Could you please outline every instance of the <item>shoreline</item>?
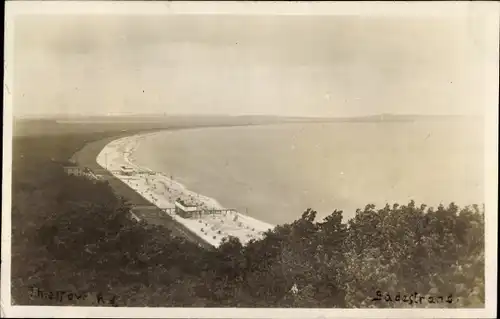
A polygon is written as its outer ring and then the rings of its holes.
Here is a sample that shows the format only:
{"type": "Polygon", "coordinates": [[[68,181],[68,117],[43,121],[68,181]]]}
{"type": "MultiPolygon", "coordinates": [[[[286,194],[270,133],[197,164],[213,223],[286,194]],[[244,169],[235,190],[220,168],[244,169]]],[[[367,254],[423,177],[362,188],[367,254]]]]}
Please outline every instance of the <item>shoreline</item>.
{"type": "MultiPolygon", "coordinates": [[[[93,142],[73,156],[78,158],[89,149],[94,149],[94,167],[89,167],[94,171],[98,168],[97,174],[111,176],[137,195],[130,201],[132,205],[141,207],[154,206],[158,210],[144,209],[142,214],[135,212],[134,219],[144,219],[149,222],[154,219],[161,224],[161,220],[167,219],[181,227],[180,235],[187,237],[201,245],[200,240],[213,247],[219,247],[223,238],[230,236],[236,237],[244,244],[253,239],[259,239],[265,231],[274,228],[273,225],[222,206],[217,200],[191,191],[184,185],[159,172],[155,172],[148,168],[140,166],[134,163],[130,156],[137,148],[141,140],[149,136],[171,130],[165,129],[141,132],[130,135],[125,134],[93,142]],[[184,218],[174,213],[176,199],[196,201],[200,211],[200,215],[184,218]],[[134,172],[130,175],[123,173],[124,168],[127,172],[134,172]],[[193,235],[201,240],[193,239],[193,235]],[[100,145],[100,151],[96,150],[100,145]],[[211,210],[218,210],[216,213],[211,210]]],[[[125,194],[127,199],[131,198],[125,194]]]]}
{"type": "MultiPolygon", "coordinates": [[[[88,142],[86,145],[72,155],[71,159],[81,167],[86,167],[103,178],[113,190],[117,196],[124,198],[127,202],[134,206],[152,205],[138,193],[108,171],[101,167],[96,160],[98,155],[106,145],[115,140],[125,137],[139,134],[172,130],[183,129],[175,127],[173,128],[145,129],[132,132],[127,132],[119,133],[113,136],[100,139],[88,142]]],[[[141,208],[136,211],[132,212],[131,216],[137,221],[142,220],[149,224],[165,227],[171,231],[173,236],[182,237],[206,249],[213,249],[213,246],[202,240],[182,225],[168,218],[159,218],[162,212],[159,208],[154,209],[143,209],[141,208]]]]}

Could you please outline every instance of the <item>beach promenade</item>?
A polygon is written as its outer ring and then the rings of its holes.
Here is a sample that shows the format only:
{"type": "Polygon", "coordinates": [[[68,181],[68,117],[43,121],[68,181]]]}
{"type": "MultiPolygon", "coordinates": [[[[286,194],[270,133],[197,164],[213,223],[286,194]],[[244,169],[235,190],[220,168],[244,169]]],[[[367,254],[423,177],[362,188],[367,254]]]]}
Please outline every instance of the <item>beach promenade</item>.
{"type": "Polygon", "coordinates": [[[135,209],[131,212],[135,219],[139,219],[145,222],[166,227],[172,231],[174,235],[181,236],[206,248],[217,247],[221,244],[224,237],[231,236],[236,237],[244,244],[253,239],[260,239],[266,230],[273,229],[272,225],[245,215],[234,210],[223,207],[214,199],[190,191],[183,185],[158,172],[151,171],[147,168],[136,166],[131,157],[142,139],[153,133],[147,133],[138,135],[110,138],[90,143],[72,157],[79,165],[88,167],[98,175],[109,181],[110,185],[117,193],[125,198],[135,209]],[[195,203],[196,207],[196,214],[188,218],[177,214],[175,208],[178,200],[195,203]]]}

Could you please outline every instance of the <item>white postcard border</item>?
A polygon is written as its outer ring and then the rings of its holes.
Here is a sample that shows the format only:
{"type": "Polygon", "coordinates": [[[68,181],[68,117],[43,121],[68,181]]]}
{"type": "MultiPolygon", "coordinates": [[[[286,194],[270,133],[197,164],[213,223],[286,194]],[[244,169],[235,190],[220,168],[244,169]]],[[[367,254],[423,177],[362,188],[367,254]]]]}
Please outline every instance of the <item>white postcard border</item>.
{"type": "MultiPolygon", "coordinates": [[[[11,203],[12,121],[13,60],[14,56],[13,36],[14,16],[22,14],[198,14],[241,14],[352,15],[414,17],[425,15],[436,17],[451,16],[464,16],[495,17],[492,24],[498,49],[498,19],[500,4],[493,2],[418,2],[414,3],[402,2],[285,2],[162,2],[118,1],[114,2],[88,1],[14,1],[6,3],[4,81],[4,101],[2,207],[2,257],[1,290],[2,316],[13,317],[126,317],[149,318],[325,318],[329,317],[344,318],[443,318],[492,317],[496,316],[497,262],[497,230],[498,214],[486,214],[486,271],[486,305],[483,309],[342,309],[222,308],[120,308],[98,307],[11,306],[10,281],[11,267],[10,263],[11,203]]],[[[485,130],[486,155],[485,160],[486,196],[485,201],[486,211],[497,212],[498,173],[498,50],[497,55],[489,87],[491,106],[487,111],[485,130]]]]}

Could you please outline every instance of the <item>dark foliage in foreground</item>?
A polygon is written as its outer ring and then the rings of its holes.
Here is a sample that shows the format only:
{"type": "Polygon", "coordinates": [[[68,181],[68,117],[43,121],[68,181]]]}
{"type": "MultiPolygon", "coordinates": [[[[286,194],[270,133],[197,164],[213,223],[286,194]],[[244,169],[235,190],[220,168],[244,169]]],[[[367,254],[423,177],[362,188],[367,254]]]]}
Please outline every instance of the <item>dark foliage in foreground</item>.
{"type": "MultiPolygon", "coordinates": [[[[61,304],[55,301],[38,299],[29,296],[29,286],[49,291],[101,292],[118,296],[118,305],[125,306],[348,307],[475,307],[484,306],[484,212],[482,207],[459,208],[453,204],[432,209],[410,203],[403,206],[394,205],[378,209],[371,205],[357,211],[355,218],[346,223],[342,223],[342,212],[335,211],[323,221],[315,221],[315,211],[307,210],[296,222],[278,226],[262,239],[243,246],[236,238],[228,238],[218,250],[206,251],[185,240],[173,237],[166,229],[134,222],[129,219],[127,204],[115,195],[105,181],[98,183],[65,174],[61,165],[50,158],[67,159],[85,142],[84,136],[65,143],[62,136],[14,140],[12,231],[12,296],[17,304],[61,304]],[[453,293],[453,303],[429,304],[412,304],[394,301],[395,294],[415,294],[445,297],[453,293]],[[393,301],[372,301],[377,291],[391,294],[393,301]],[[35,156],[20,156],[33,153],[32,146],[39,147],[35,156]],[[66,149],[49,147],[51,145],[67,145],[66,149]]],[[[90,300],[65,302],[69,304],[93,305],[90,300]]]]}

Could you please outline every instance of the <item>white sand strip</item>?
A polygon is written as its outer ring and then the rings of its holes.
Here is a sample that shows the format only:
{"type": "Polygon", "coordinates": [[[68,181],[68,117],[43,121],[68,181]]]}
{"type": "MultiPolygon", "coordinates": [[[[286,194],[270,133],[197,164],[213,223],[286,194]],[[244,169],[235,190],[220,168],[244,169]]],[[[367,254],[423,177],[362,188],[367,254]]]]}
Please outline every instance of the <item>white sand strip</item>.
{"type": "MultiPolygon", "coordinates": [[[[162,174],[153,171],[145,167],[141,167],[132,162],[130,156],[137,148],[140,142],[149,136],[158,133],[148,133],[121,138],[113,141],[106,145],[97,157],[97,163],[140,194],[148,201],[161,209],[174,208],[176,200],[180,199],[185,202],[192,202],[200,209],[211,209],[222,210],[226,209],[214,199],[190,191],[183,185],[162,174]]],[[[250,240],[260,238],[265,231],[274,228],[275,226],[235,211],[207,214],[190,218],[184,218],[174,213],[169,213],[172,218],[185,226],[205,241],[217,248],[220,244],[222,239],[230,235],[239,238],[244,245],[250,240]]]]}

